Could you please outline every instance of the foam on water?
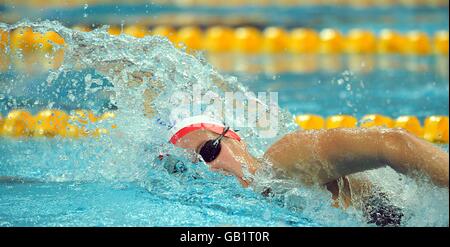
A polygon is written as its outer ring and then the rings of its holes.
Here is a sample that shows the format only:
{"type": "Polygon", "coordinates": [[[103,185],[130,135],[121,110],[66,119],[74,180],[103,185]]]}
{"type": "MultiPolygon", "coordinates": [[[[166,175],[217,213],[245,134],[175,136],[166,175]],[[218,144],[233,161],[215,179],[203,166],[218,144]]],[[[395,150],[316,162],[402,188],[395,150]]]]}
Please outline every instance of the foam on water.
{"type": "MultiPolygon", "coordinates": [[[[178,92],[192,93],[194,84],[204,93],[208,91],[216,92],[222,99],[227,91],[247,92],[246,88],[234,78],[220,75],[200,56],[190,55],[176,48],[165,38],[150,36],[138,39],[126,35],[112,36],[107,33],[107,26],[90,32],[76,32],[55,22],[25,22],[12,25],[0,24],[0,29],[10,30],[21,27],[30,27],[39,32],[56,31],[66,40],[64,64],[58,69],[50,72],[46,80],[49,84],[74,71],[88,71],[95,68],[96,72],[77,79],[84,82],[89,91],[95,77],[99,74],[113,84],[112,89],[94,89],[108,91],[109,99],[117,108],[117,117],[114,121],[118,127],[109,135],[97,140],[70,140],[20,141],[2,140],[0,151],[4,156],[0,158],[0,175],[34,178],[49,182],[111,182],[115,183],[136,182],[148,191],[169,199],[190,204],[202,203],[211,208],[223,207],[248,213],[247,209],[266,203],[277,205],[299,214],[311,225],[344,226],[366,225],[361,212],[353,209],[342,210],[330,207],[332,203],[329,193],[320,188],[302,186],[294,181],[276,178],[272,169],[268,165],[255,174],[255,186],[244,190],[233,178],[209,171],[206,165],[192,164],[184,151],[175,148],[167,142],[168,136],[167,127],[154,120],[160,117],[168,117],[173,107],[172,97],[178,92]],[[178,174],[169,174],[156,158],[161,153],[170,153],[180,158],[188,172],[178,174]],[[145,90],[152,89],[152,118],[144,115],[145,90]],[[276,195],[266,199],[248,194],[253,190],[259,193],[264,186],[270,186],[276,195]],[[236,196],[237,205],[220,205],[220,197],[236,196]],[[136,75],[142,77],[142,83],[131,86],[136,75]],[[209,192],[205,194],[205,187],[209,187],[209,192]]],[[[436,188],[427,183],[421,183],[401,176],[388,169],[382,169],[364,174],[375,183],[379,184],[392,195],[393,200],[405,210],[407,225],[448,225],[448,190],[436,188]]],[[[281,136],[295,129],[291,115],[282,109],[279,121],[281,126],[278,137],[267,139],[258,138],[256,127],[243,129],[240,133],[249,144],[250,152],[259,157],[268,146],[281,136]]],[[[286,224],[290,219],[279,219],[268,210],[262,217],[286,224]]]]}
{"type": "Polygon", "coordinates": [[[434,186],[425,177],[419,180],[415,180],[409,177],[396,173],[392,168],[384,168],[376,170],[369,171],[364,174],[366,176],[383,191],[387,193],[394,204],[401,207],[405,215],[404,226],[448,226],[449,222],[449,194],[448,188],[442,188],[434,186]]]}

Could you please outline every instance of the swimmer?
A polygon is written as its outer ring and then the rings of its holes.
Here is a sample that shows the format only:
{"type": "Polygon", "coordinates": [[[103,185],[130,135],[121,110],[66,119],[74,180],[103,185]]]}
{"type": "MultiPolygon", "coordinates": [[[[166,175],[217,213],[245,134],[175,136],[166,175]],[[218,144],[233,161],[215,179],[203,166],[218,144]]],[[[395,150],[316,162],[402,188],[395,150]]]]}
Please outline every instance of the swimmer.
{"type": "MultiPolygon", "coordinates": [[[[368,181],[351,175],[356,173],[388,166],[400,173],[415,178],[422,176],[428,177],[435,185],[448,188],[449,164],[449,155],[445,152],[432,144],[418,138],[401,129],[366,128],[356,129],[334,129],[311,131],[297,131],[284,136],[270,147],[261,158],[254,157],[248,152],[247,145],[234,131],[226,127],[221,123],[203,116],[197,116],[179,122],[172,130],[178,130],[171,134],[171,143],[178,147],[197,155],[213,170],[225,172],[234,175],[244,187],[250,186],[252,181],[245,177],[242,164],[245,164],[250,174],[254,174],[265,164],[272,166],[284,178],[294,179],[306,185],[319,185],[331,193],[334,208],[341,206],[345,208],[353,206],[363,211],[369,222],[381,226],[399,226],[403,215],[400,208],[392,204],[386,194],[382,192],[368,181]],[[199,124],[201,128],[187,128],[187,126],[199,124]]],[[[147,89],[144,93],[144,115],[151,119],[155,117],[157,112],[150,104],[158,96],[152,89],[147,89]]],[[[132,87],[141,84],[145,77],[151,78],[152,72],[136,72],[128,75],[128,86],[132,87]]],[[[95,69],[106,75],[111,72],[112,65],[95,69]]],[[[162,85],[156,81],[152,81],[152,86],[163,90],[162,85]]],[[[116,75],[123,69],[115,67],[112,74],[116,75]]],[[[272,194],[269,188],[261,193],[266,196],[272,194]]],[[[179,168],[173,167],[170,170],[179,171],[179,168]]]]}
{"type": "MultiPolygon", "coordinates": [[[[387,221],[374,219],[382,225],[389,225],[391,220],[397,225],[402,214],[393,207],[387,205],[383,194],[376,192],[368,182],[353,178],[351,174],[388,166],[400,173],[418,179],[422,176],[429,178],[434,185],[448,188],[449,172],[449,155],[441,149],[402,130],[377,128],[363,129],[335,129],[312,131],[298,131],[285,135],[270,147],[261,158],[254,157],[248,152],[247,145],[235,131],[212,119],[208,119],[203,116],[198,116],[180,121],[172,129],[173,133],[170,140],[175,146],[187,150],[198,155],[212,170],[223,171],[234,175],[245,188],[253,184],[249,178],[245,177],[242,164],[246,165],[249,173],[255,174],[265,163],[280,171],[280,175],[297,180],[306,185],[320,185],[330,192],[337,205],[350,206],[353,198],[365,198],[369,201],[376,201],[380,204],[379,208],[391,216],[387,221]],[[373,199],[374,193],[378,197],[373,199]]],[[[90,64],[99,72],[111,80],[118,79],[117,83],[122,83],[130,87],[140,85],[146,80],[150,81],[151,86],[144,93],[144,110],[147,117],[154,118],[158,113],[151,103],[164,88],[164,84],[157,81],[153,76],[152,71],[139,71],[137,61],[123,57],[117,58],[111,57],[100,63],[90,64]],[[124,70],[128,73],[125,81],[123,74],[124,70]],[[128,72],[129,68],[133,68],[132,72],[128,72]]],[[[89,58],[92,49],[84,49],[90,45],[89,39],[84,39],[83,33],[75,33],[72,37],[79,47],[71,56],[76,60],[82,61],[85,57],[89,58]]],[[[212,79],[213,83],[225,92],[230,90],[224,88],[225,84],[219,79],[212,79]]],[[[378,215],[379,211],[368,210],[368,214],[378,215]]]]}
{"type": "MultiPolygon", "coordinates": [[[[195,116],[179,122],[172,129],[170,142],[176,146],[196,154],[213,170],[219,170],[234,175],[244,187],[250,186],[252,181],[245,177],[242,164],[246,164],[249,172],[254,175],[264,162],[283,172],[283,175],[307,185],[320,185],[329,191],[334,200],[343,200],[344,207],[350,207],[353,195],[357,193],[367,193],[371,195],[359,195],[359,198],[365,198],[369,201],[382,201],[378,209],[389,215],[389,219],[384,218],[370,219],[380,225],[398,225],[402,214],[396,206],[386,205],[385,194],[365,189],[367,182],[348,177],[356,173],[388,166],[400,173],[415,178],[426,176],[436,186],[449,188],[449,155],[443,150],[400,129],[371,128],[367,129],[333,129],[313,131],[297,131],[286,135],[269,147],[261,159],[254,157],[248,152],[246,143],[239,136],[236,132],[219,122],[204,116],[195,116]],[[379,195],[374,199],[373,194],[379,195]]],[[[373,206],[365,205],[368,214],[374,217],[379,217],[380,211],[373,212],[373,206]]]]}
{"type": "Polygon", "coordinates": [[[320,184],[325,185],[333,182],[340,178],[359,172],[389,166],[398,172],[410,176],[421,174],[426,175],[435,185],[448,188],[449,180],[449,155],[439,148],[400,129],[384,129],[380,128],[358,129],[333,129],[313,131],[297,131],[284,136],[267,150],[262,159],[255,158],[248,152],[246,144],[234,131],[220,123],[204,116],[198,116],[183,120],[175,128],[175,133],[171,138],[170,142],[176,146],[199,154],[210,167],[215,170],[222,170],[234,175],[245,188],[252,182],[246,181],[241,166],[242,162],[249,165],[249,172],[254,174],[259,167],[262,160],[284,171],[292,177],[306,184],[320,184]]]}

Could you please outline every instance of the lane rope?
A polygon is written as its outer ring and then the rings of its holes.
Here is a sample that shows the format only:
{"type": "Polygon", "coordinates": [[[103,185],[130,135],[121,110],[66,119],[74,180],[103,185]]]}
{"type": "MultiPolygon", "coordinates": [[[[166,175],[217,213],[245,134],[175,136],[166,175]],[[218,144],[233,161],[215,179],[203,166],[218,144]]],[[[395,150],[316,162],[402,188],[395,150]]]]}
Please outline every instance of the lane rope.
{"type": "MultiPolygon", "coordinates": [[[[289,30],[279,27],[269,27],[263,30],[252,27],[243,27],[233,28],[218,26],[208,28],[204,30],[194,26],[182,27],[178,29],[166,26],[159,26],[151,29],[142,25],[130,25],[122,29],[115,26],[110,27],[109,31],[110,35],[118,35],[122,33],[138,38],[142,38],[148,35],[158,35],[166,37],[173,42],[175,46],[185,48],[189,51],[203,50],[212,53],[234,52],[248,54],[275,54],[279,53],[300,54],[392,54],[415,55],[419,56],[435,54],[448,56],[449,46],[449,30],[442,30],[430,35],[424,32],[415,30],[403,33],[388,29],[384,29],[378,33],[363,29],[353,29],[344,35],[338,30],[329,28],[318,31],[306,28],[296,28],[289,30]]],[[[35,32],[30,28],[20,28],[8,32],[0,30],[0,51],[9,46],[13,52],[20,49],[25,53],[36,52],[47,52],[53,50],[54,45],[64,46],[65,42],[57,33],[51,31],[44,34],[35,32]]],[[[87,26],[78,25],[71,28],[77,31],[84,32],[93,30],[87,26]]]]}
{"type": "MultiPolygon", "coordinates": [[[[5,137],[18,138],[59,137],[68,138],[98,137],[108,133],[118,127],[113,121],[116,117],[115,112],[106,112],[100,115],[95,114],[89,110],[77,110],[70,113],[55,109],[45,110],[41,111],[34,115],[25,110],[17,109],[8,113],[4,118],[0,114],[0,136],[5,137]],[[107,128],[94,126],[97,123],[108,126],[107,128]]],[[[374,127],[397,128],[401,128],[415,135],[431,142],[449,144],[449,116],[427,116],[422,126],[422,124],[416,116],[400,116],[394,119],[380,114],[374,114],[366,115],[359,119],[350,115],[335,115],[324,118],[322,116],[313,114],[304,114],[295,116],[295,121],[302,130],[313,130],[339,128],[370,128],[374,127]]]]}

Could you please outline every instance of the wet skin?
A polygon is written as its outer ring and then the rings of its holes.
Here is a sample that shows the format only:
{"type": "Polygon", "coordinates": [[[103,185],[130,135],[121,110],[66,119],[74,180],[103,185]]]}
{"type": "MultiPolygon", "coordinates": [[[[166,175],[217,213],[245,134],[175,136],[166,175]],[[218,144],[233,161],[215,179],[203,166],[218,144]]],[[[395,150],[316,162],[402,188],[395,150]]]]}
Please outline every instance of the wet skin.
{"type": "MultiPolygon", "coordinates": [[[[246,188],[250,182],[245,180],[241,164],[247,164],[250,173],[255,173],[258,165],[256,159],[248,153],[246,145],[243,141],[239,141],[226,137],[221,140],[222,148],[220,154],[214,161],[207,163],[212,170],[221,170],[236,176],[240,183],[246,188]]],[[[194,154],[199,152],[198,151],[205,142],[216,138],[220,135],[207,130],[197,130],[188,134],[179,140],[175,146],[185,149],[194,154]]]]}
{"type": "MultiPolygon", "coordinates": [[[[370,187],[366,181],[354,179],[348,176],[355,173],[387,166],[391,167],[398,172],[413,177],[420,173],[429,178],[435,185],[448,188],[449,180],[449,155],[443,150],[404,131],[397,129],[335,129],[333,130],[311,131],[297,131],[283,137],[269,148],[263,158],[273,166],[286,172],[291,178],[299,181],[306,185],[318,184],[323,185],[332,193],[333,199],[337,200],[343,195],[342,201],[345,208],[350,205],[352,194],[368,192],[363,187],[370,187]],[[341,189],[337,184],[340,179],[344,183],[341,189]]],[[[224,137],[222,141],[222,150],[217,159],[208,164],[212,170],[222,170],[235,176],[244,187],[250,186],[251,181],[245,181],[241,163],[247,164],[250,173],[254,174],[260,165],[257,159],[250,155],[244,142],[224,137]]],[[[179,140],[176,146],[186,149],[193,153],[197,152],[206,141],[216,139],[219,135],[207,130],[199,130],[190,133],[179,140]]]]}
{"type": "MultiPolygon", "coordinates": [[[[298,180],[305,184],[315,184],[326,185],[331,192],[336,195],[336,181],[358,172],[389,166],[398,172],[415,178],[418,173],[427,177],[436,185],[448,188],[449,182],[449,155],[439,148],[399,129],[392,129],[372,128],[370,129],[338,129],[314,131],[298,131],[284,136],[267,150],[263,159],[273,166],[283,170],[294,179],[298,180]]],[[[259,167],[258,160],[249,154],[243,141],[239,142],[228,138],[224,138],[221,153],[215,161],[208,163],[213,170],[222,170],[235,175],[243,186],[248,186],[252,181],[245,181],[241,164],[246,163],[249,168],[249,172],[254,173],[259,167]]],[[[219,135],[208,131],[200,130],[181,138],[176,145],[194,152],[206,141],[215,138],[219,135]]],[[[109,78],[113,78],[123,70],[126,64],[133,64],[133,61],[115,60],[97,65],[96,69],[109,78]]],[[[151,78],[152,73],[143,71],[130,74],[128,82],[120,81],[131,87],[142,84],[145,78],[151,78]]],[[[146,91],[145,100],[146,116],[151,117],[156,112],[148,105],[156,95],[151,91],[146,91]]],[[[364,184],[357,182],[353,182],[351,191],[357,191],[356,184],[364,184]]],[[[159,88],[164,86],[154,80],[153,84],[159,88]]],[[[215,84],[219,87],[223,84],[218,79],[215,84]]]]}

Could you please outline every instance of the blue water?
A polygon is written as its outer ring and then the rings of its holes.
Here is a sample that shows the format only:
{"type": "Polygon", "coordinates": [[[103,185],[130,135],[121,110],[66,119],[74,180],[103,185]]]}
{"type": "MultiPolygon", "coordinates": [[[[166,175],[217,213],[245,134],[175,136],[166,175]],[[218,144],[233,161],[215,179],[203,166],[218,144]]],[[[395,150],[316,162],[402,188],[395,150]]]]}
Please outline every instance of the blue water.
{"type": "Polygon", "coordinates": [[[394,67],[389,70],[380,68],[376,64],[370,72],[362,73],[354,72],[345,67],[335,72],[316,71],[304,74],[298,73],[247,75],[237,74],[238,77],[245,78],[246,84],[253,91],[257,92],[266,90],[279,92],[280,105],[286,108],[293,114],[315,113],[324,116],[340,114],[349,114],[360,118],[366,114],[378,113],[395,118],[402,115],[413,115],[419,117],[422,121],[426,117],[432,115],[449,115],[449,91],[448,74],[438,74],[435,67],[437,63],[448,64],[448,57],[442,61],[438,61],[433,57],[421,57],[418,62],[417,58],[376,56],[369,59],[377,61],[382,60],[398,61],[399,65],[414,61],[427,67],[421,71],[410,71],[401,66],[394,67]]]}
{"type": "MultiPolygon", "coordinates": [[[[331,208],[329,195],[314,189],[307,189],[298,184],[285,193],[269,200],[250,189],[243,189],[234,178],[209,171],[205,165],[185,163],[188,172],[170,175],[161,165],[156,164],[151,140],[145,141],[123,137],[119,131],[139,129],[138,123],[131,122],[119,127],[118,131],[98,139],[63,140],[58,138],[18,140],[0,138],[0,226],[222,226],[226,225],[249,226],[368,226],[358,211],[331,208]]],[[[343,67],[333,72],[318,70],[312,73],[250,74],[234,73],[240,81],[252,91],[274,91],[279,93],[279,105],[294,114],[312,113],[325,116],[344,113],[360,117],[366,114],[377,113],[394,117],[401,115],[417,115],[421,120],[430,115],[449,115],[449,92],[448,73],[440,73],[436,69],[440,63],[448,63],[448,56],[439,60],[435,57],[410,58],[406,57],[387,58],[401,65],[419,63],[420,71],[410,71],[399,65],[388,70],[376,67],[369,73],[358,73],[343,67]]],[[[116,109],[115,105],[104,92],[112,88],[112,84],[91,69],[64,73],[51,83],[47,83],[48,73],[29,76],[13,69],[0,74],[0,113],[4,115],[13,108],[25,108],[35,113],[44,108],[56,108],[68,111],[80,108],[93,110],[98,113],[116,109]],[[86,87],[86,74],[99,81],[86,87]]],[[[378,9],[367,11],[344,9],[335,15],[336,9],[326,7],[306,9],[276,9],[263,17],[266,21],[259,25],[307,26],[317,28],[338,27],[344,31],[354,27],[366,27],[377,31],[390,23],[389,27],[404,30],[419,28],[430,33],[442,29],[448,29],[448,9],[413,9],[403,8],[386,11],[378,9]]],[[[407,225],[448,226],[448,190],[443,191],[433,187],[419,186],[403,177],[398,177],[389,170],[382,170],[373,177],[381,176],[387,184],[387,190],[398,194],[397,200],[405,210],[407,225]]],[[[29,13],[30,19],[60,19],[67,17],[65,24],[80,24],[84,9],[71,10],[48,10],[29,13]]],[[[121,17],[125,21],[126,12],[138,13],[147,10],[143,8],[121,6],[119,13],[110,7],[91,6],[85,21],[90,23],[103,18],[102,14],[121,17]]],[[[189,9],[196,14],[228,15],[230,9],[189,9]]],[[[150,6],[150,12],[156,16],[178,11],[172,7],[150,6]]],[[[247,9],[259,13],[257,8],[243,8],[241,14],[247,9]]],[[[0,11],[16,11],[6,7],[0,11]]],[[[441,147],[448,152],[448,144],[441,147]]]]}
{"type": "MultiPolygon", "coordinates": [[[[449,115],[449,96],[448,72],[443,74],[437,71],[438,64],[448,65],[448,57],[441,57],[439,61],[435,56],[417,58],[381,56],[373,56],[370,60],[394,60],[399,64],[412,62],[426,67],[421,70],[415,71],[408,70],[401,66],[388,70],[382,69],[375,65],[371,71],[364,73],[354,72],[345,66],[335,72],[328,72],[319,70],[309,73],[296,73],[268,74],[261,72],[256,74],[230,73],[245,83],[251,92],[262,92],[269,91],[278,92],[280,106],[295,115],[311,113],[325,116],[340,114],[346,114],[353,115],[359,118],[366,114],[377,113],[395,118],[402,115],[415,115],[421,120],[431,115],[449,115]]],[[[77,109],[91,109],[99,113],[109,110],[114,110],[115,106],[102,91],[112,87],[111,83],[93,70],[75,71],[64,74],[59,77],[52,83],[44,83],[48,77],[47,73],[35,75],[28,75],[12,70],[1,73],[2,83],[0,87],[0,113],[6,115],[11,109],[20,108],[25,108],[34,113],[52,104],[68,112],[77,109]],[[98,80],[88,87],[84,87],[86,75],[92,75],[92,80],[98,80]],[[70,99],[68,95],[73,95],[77,100],[70,99]]]]}
{"type": "Polygon", "coordinates": [[[279,204],[268,201],[251,191],[243,189],[233,178],[210,172],[203,166],[191,165],[185,173],[171,176],[160,167],[151,167],[144,153],[139,162],[131,159],[119,164],[124,171],[110,171],[118,168],[108,164],[110,151],[103,141],[64,141],[60,140],[42,141],[26,141],[22,142],[2,140],[0,147],[1,159],[0,174],[18,177],[26,177],[26,181],[13,183],[9,182],[0,182],[0,225],[7,226],[135,226],[212,226],[222,225],[251,226],[280,225],[313,226],[318,225],[297,212],[288,209],[279,204]]]}
{"type": "Polygon", "coordinates": [[[188,184],[191,188],[175,196],[166,196],[163,190],[158,193],[149,191],[134,183],[121,183],[117,185],[105,183],[75,183],[71,182],[57,183],[11,184],[0,186],[1,200],[0,226],[148,226],[224,226],[228,225],[243,226],[289,225],[296,226],[313,226],[317,225],[286,209],[266,202],[249,192],[238,189],[229,181],[219,180],[230,185],[226,187],[222,186],[223,191],[217,189],[204,189],[209,186],[215,186],[211,182],[194,184],[188,184]],[[267,218],[263,216],[268,213],[272,215],[267,218]],[[234,191],[227,187],[234,187],[234,191]]]}
{"type": "MultiPolygon", "coordinates": [[[[75,226],[80,225],[103,226],[207,226],[228,225],[251,226],[277,226],[364,225],[361,219],[341,210],[329,208],[326,213],[334,215],[332,219],[321,221],[282,201],[266,199],[249,189],[243,189],[233,178],[210,172],[204,167],[192,164],[188,173],[180,175],[170,175],[163,169],[155,169],[151,164],[154,157],[145,152],[145,147],[138,147],[134,154],[126,155],[117,161],[115,153],[124,142],[113,135],[99,140],[16,140],[0,139],[0,176],[11,176],[24,178],[24,183],[2,182],[0,186],[0,224],[4,226],[75,226]]],[[[353,114],[357,116],[370,113],[378,113],[394,117],[399,115],[412,114],[422,118],[434,114],[449,115],[448,98],[449,87],[447,79],[434,73],[409,72],[398,70],[385,73],[378,71],[363,75],[345,72],[301,74],[281,74],[274,77],[262,74],[254,75],[238,75],[252,91],[270,90],[279,92],[280,105],[294,114],[313,113],[325,116],[342,113],[353,114]],[[348,90],[347,84],[352,85],[352,90],[348,90]],[[341,84],[337,83],[341,79],[345,81],[341,84]]],[[[93,93],[82,86],[77,87],[67,83],[71,79],[83,80],[92,70],[64,75],[49,87],[36,82],[46,79],[46,74],[26,81],[23,96],[6,95],[0,105],[3,113],[8,112],[10,108],[23,107],[36,111],[43,108],[50,102],[56,107],[68,110],[82,107],[100,111],[113,108],[107,99],[100,100],[98,91],[93,93]],[[79,100],[75,104],[68,105],[67,91],[74,92],[79,100]],[[27,99],[43,98],[41,105],[27,105],[27,99]]],[[[11,71],[1,76],[3,82],[11,81],[22,74],[11,71]]],[[[112,86],[105,81],[104,88],[112,86]]]]}
{"type": "MultiPolygon", "coordinates": [[[[118,25],[134,24],[137,20],[154,25],[158,23],[180,25],[185,25],[186,21],[182,19],[178,22],[177,15],[181,12],[186,16],[201,17],[203,22],[196,22],[194,18],[191,24],[201,26],[220,23],[221,22],[236,26],[236,20],[240,20],[241,25],[248,24],[263,27],[269,26],[298,27],[307,27],[316,29],[331,28],[338,28],[344,32],[352,28],[366,28],[377,32],[384,28],[390,28],[400,31],[419,30],[431,33],[441,29],[448,30],[449,26],[449,7],[419,7],[397,6],[392,7],[354,8],[350,6],[316,6],[312,7],[304,6],[300,7],[290,6],[273,6],[265,7],[251,6],[227,7],[223,8],[198,6],[190,7],[150,4],[123,4],[105,5],[100,4],[70,8],[52,8],[32,9],[18,5],[12,6],[7,5],[3,11],[13,16],[12,22],[25,18],[31,20],[57,20],[66,25],[74,25],[82,23],[96,25],[105,23],[118,25]],[[164,20],[171,20],[170,24],[164,20]]],[[[2,13],[1,4],[0,13],[2,13]]]]}

